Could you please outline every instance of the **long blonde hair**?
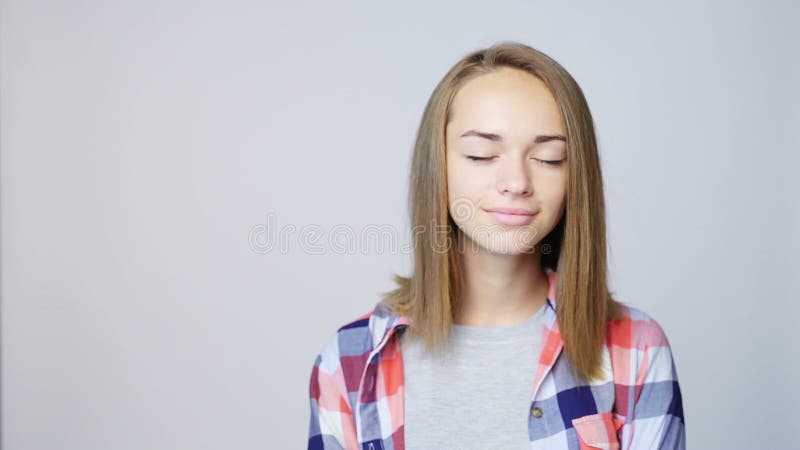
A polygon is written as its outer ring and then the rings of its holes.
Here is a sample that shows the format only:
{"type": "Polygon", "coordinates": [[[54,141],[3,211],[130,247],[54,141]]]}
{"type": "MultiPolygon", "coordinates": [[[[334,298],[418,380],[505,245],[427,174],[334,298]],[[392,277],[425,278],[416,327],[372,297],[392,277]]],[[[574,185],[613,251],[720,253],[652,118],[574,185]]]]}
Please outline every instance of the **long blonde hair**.
{"type": "Polygon", "coordinates": [[[460,301],[463,272],[457,250],[458,228],[449,214],[446,178],[445,129],[450,119],[452,100],[465,81],[504,67],[521,69],[541,79],[551,91],[558,105],[566,130],[568,170],[569,174],[564,215],[554,229],[539,242],[542,267],[557,270],[557,321],[564,343],[564,351],[570,359],[574,375],[588,381],[601,377],[602,351],[607,321],[622,318],[619,304],[608,291],[605,219],[603,185],[592,116],[582,91],[576,82],[564,68],[544,53],[520,43],[504,41],[492,46],[469,53],[454,65],[437,85],[426,105],[417,134],[412,156],[408,201],[411,222],[414,266],[410,278],[393,274],[398,287],[383,294],[383,301],[394,311],[412,319],[408,331],[422,339],[428,351],[443,351],[460,301]]]}

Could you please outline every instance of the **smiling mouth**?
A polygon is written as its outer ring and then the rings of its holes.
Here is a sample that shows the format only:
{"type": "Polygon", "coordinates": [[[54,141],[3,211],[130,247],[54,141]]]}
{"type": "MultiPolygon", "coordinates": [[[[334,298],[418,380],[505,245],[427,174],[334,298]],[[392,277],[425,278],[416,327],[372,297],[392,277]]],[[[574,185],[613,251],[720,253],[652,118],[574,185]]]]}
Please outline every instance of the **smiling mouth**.
{"type": "Polygon", "coordinates": [[[498,222],[505,225],[510,225],[517,226],[529,224],[533,219],[536,213],[525,213],[519,214],[513,213],[507,213],[496,211],[485,211],[498,222]]]}

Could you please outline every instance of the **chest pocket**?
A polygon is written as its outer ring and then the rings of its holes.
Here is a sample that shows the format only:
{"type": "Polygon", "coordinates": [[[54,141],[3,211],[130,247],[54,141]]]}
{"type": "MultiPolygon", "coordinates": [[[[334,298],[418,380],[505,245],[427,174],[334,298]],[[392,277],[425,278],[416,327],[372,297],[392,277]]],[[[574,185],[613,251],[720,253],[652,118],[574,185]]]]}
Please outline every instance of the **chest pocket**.
{"type": "Polygon", "coordinates": [[[607,412],[590,415],[571,420],[576,431],[581,450],[594,450],[598,449],[613,450],[619,450],[620,446],[617,433],[624,423],[624,417],[620,415],[616,415],[612,412],[607,412]]]}

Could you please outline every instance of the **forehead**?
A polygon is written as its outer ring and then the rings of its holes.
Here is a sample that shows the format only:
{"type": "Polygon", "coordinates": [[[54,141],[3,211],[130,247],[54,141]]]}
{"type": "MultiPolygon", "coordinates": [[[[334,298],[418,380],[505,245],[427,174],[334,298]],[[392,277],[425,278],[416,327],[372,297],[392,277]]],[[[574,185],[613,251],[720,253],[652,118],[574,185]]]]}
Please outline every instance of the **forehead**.
{"type": "Polygon", "coordinates": [[[502,67],[497,70],[468,80],[462,85],[454,97],[451,106],[449,127],[458,130],[479,127],[487,128],[483,131],[495,131],[508,133],[519,132],[564,132],[563,122],[556,100],[544,82],[537,77],[520,69],[502,67]]]}

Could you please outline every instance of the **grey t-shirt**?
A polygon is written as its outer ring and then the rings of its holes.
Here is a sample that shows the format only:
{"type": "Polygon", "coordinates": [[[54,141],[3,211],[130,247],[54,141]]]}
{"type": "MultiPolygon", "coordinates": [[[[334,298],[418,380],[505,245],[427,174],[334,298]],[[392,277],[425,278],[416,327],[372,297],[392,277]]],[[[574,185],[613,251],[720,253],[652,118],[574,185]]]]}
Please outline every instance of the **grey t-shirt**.
{"type": "Polygon", "coordinates": [[[436,358],[423,353],[422,343],[401,335],[401,349],[404,371],[405,404],[404,439],[407,450],[443,449],[529,449],[528,423],[534,378],[541,350],[541,329],[546,303],[526,321],[507,327],[493,327],[454,325],[450,340],[450,349],[445,356],[436,358]]]}

